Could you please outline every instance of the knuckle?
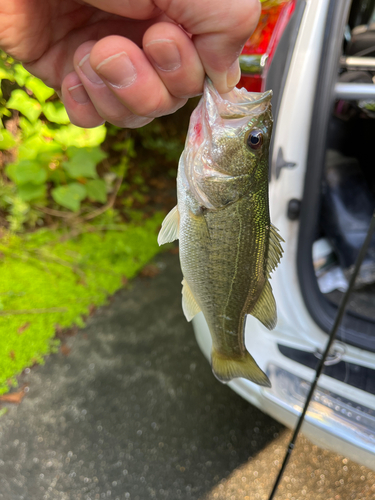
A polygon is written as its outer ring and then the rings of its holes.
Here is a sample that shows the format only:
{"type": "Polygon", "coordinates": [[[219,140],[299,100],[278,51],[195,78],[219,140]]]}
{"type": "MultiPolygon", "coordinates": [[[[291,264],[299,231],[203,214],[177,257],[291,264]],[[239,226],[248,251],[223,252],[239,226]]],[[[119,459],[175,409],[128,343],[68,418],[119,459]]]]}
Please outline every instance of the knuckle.
{"type": "Polygon", "coordinates": [[[118,127],[125,128],[133,129],[142,127],[148,124],[153,121],[153,118],[142,117],[135,115],[131,115],[126,118],[122,120],[116,121],[108,121],[114,125],[118,127]]]}
{"type": "Polygon", "coordinates": [[[231,16],[229,18],[231,25],[230,29],[239,37],[249,36],[255,28],[259,18],[261,8],[259,0],[248,0],[245,2],[241,1],[237,1],[232,4],[231,16]]]}
{"type": "Polygon", "coordinates": [[[154,94],[148,98],[142,101],[138,101],[134,107],[134,114],[135,114],[141,117],[153,117],[160,116],[167,107],[166,98],[161,94],[154,94]]]}

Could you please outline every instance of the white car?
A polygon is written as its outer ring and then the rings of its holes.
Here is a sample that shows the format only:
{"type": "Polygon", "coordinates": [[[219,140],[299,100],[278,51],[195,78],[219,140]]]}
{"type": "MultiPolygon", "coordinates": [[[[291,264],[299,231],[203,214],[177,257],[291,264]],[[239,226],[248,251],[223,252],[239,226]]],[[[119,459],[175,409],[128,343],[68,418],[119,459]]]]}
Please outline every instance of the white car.
{"type": "MultiPolygon", "coordinates": [[[[364,238],[367,226],[366,214],[359,220],[335,189],[340,186],[341,173],[350,164],[350,172],[359,168],[359,185],[354,185],[358,176],[353,180],[354,205],[370,207],[375,193],[374,169],[368,167],[374,165],[375,115],[371,114],[375,99],[375,32],[370,25],[375,2],[348,0],[271,0],[264,2],[261,23],[240,57],[243,74],[242,84],[255,91],[273,88],[274,129],[270,155],[270,204],[271,220],[285,240],[283,259],[271,279],[278,310],[278,321],[275,330],[269,331],[251,315],[246,318],[245,341],[248,350],[271,379],[272,389],[260,387],[244,379],[234,379],[228,385],[248,401],[287,426],[294,427],[315,372],[315,368],[324,349],[337,311],[337,303],[346,284],[346,274],[352,262],[343,263],[353,235],[359,241],[364,238]],[[337,266],[328,266],[328,273],[318,269],[321,260],[327,264],[333,255],[337,266]]],[[[365,288],[361,288],[353,295],[307,413],[302,432],[313,442],[375,469],[375,289],[370,278],[365,288]]],[[[199,346],[209,360],[211,350],[211,338],[204,318],[201,313],[192,320],[199,346]]],[[[375,272],[375,261],[369,256],[368,263],[370,274],[375,272]]],[[[353,176],[345,179],[351,184],[353,176]]]]}

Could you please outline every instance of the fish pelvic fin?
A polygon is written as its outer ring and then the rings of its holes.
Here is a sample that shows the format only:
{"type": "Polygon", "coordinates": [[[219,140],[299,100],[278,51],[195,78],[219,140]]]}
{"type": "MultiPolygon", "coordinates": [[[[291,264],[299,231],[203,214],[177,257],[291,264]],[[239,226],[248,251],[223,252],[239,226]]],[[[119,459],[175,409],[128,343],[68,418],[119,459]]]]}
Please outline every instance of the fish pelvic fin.
{"type": "Polygon", "coordinates": [[[258,299],[255,305],[251,310],[247,312],[259,320],[264,326],[270,330],[274,329],[276,325],[277,321],[277,316],[276,305],[271,286],[268,280],[267,280],[261,294],[258,299]]]}
{"type": "Polygon", "coordinates": [[[158,236],[158,243],[160,247],[163,244],[172,242],[179,238],[179,213],[177,204],[167,215],[162,223],[162,226],[158,236]]]}
{"type": "Polygon", "coordinates": [[[189,286],[184,278],[182,282],[183,287],[182,290],[182,307],[185,317],[189,323],[194,317],[197,314],[202,310],[196,301],[196,300],[189,286]]]}
{"type": "Polygon", "coordinates": [[[230,357],[223,355],[213,348],[212,351],[211,364],[213,373],[218,380],[224,383],[228,382],[234,378],[237,378],[241,377],[249,380],[261,386],[267,387],[271,387],[270,381],[266,374],[259,367],[252,356],[246,351],[243,356],[236,358],[230,357]]]}

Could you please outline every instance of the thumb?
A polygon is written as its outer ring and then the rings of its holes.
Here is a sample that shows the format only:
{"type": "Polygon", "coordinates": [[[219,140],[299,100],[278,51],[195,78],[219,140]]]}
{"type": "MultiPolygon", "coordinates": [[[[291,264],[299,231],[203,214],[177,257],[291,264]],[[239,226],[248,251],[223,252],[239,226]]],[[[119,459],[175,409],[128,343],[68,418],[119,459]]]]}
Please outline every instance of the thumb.
{"type": "Polygon", "coordinates": [[[173,0],[168,3],[168,8],[164,10],[163,5],[166,0],[156,0],[155,4],[169,17],[190,33],[207,75],[210,77],[217,90],[221,93],[225,93],[231,90],[238,83],[240,76],[240,70],[238,58],[246,41],[254,30],[258,22],[261,8],[259,0],[173,0]]]}

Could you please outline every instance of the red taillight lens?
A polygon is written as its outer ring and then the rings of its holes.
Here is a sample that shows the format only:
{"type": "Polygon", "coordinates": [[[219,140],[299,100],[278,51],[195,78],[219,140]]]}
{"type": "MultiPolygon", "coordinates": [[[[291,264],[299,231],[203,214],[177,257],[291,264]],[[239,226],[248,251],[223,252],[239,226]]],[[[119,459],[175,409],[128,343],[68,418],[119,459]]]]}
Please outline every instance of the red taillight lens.
{"type": "Polygon", "coordinates": [[[248,91],[260,92],[265,90],[265,81],[268,69],[279,40],[295,8],[296,0],[263,0],[260,19],[256,29],[249,40],[246,43],[240,57],[240,63],[242,75],[237,87],[245,87],[248,91]]]}

